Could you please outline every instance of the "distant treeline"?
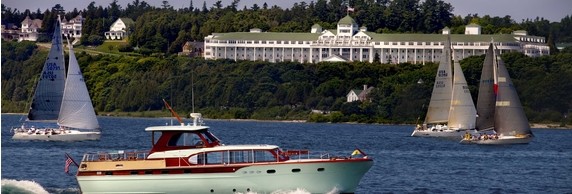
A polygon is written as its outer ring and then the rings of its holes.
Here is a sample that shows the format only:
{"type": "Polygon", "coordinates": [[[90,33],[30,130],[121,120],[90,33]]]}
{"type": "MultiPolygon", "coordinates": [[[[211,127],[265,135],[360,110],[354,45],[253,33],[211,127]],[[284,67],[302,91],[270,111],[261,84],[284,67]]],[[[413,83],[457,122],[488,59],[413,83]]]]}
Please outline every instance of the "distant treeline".
{"type": "MultiPolygon", "coordinates": [[[[331,63],[303,64],[292,62],[277,63],[222,60],[205,60],[198,58],[178,57],[174,56],[164,57],[89,55],[83,52],[76,54],[97,112],[164,110],[162,99],[167,100],[182,116],[192,111],[194,101],[195,112],[201,112],[210,118],[273,119],[305,119],[322,122],[413,123],[423,119],[430,96],[437,65],[432,63],[424,64],[387,64],[354,62],[348,63],[331,63]],[[361,89],[364,85],[376,87],[370,96],[372,101],[346,103],[346,96],[351,89],[361,89]],[[314,110],[330,111],[330,114],[310,114],[314,110]]],[[[572,122],[569,115],[572,111],[572,50],[568,49],[558,54],[533,58],[527,57],[520,53],[507,53],[502,55],[529,119],[534,122],[572,122]]],[[[38,49],[34,43],[2,42],[1,58],[2,62],[2,112],[26,112],[42,66],[48,51],[38,49]]],[[[474,56],[464,59],[461,63],[475,102],[482,64],[484,56],[474,56]]]]}
{"type": "MultiPolygon", "coordinates": [[[[526,30],[532,35],[546,37],[553,53],[557,52],[554,46],[555,42],[572,43],[572,19],[570,15],[566,16],[559,22],[550,22],[543,18],[536,18],[532,20],[514,21],[509,15],[502,17],[479,16],[475,14],[470,14],[464,17],[452,15],[453,6],[441,0],[358,0],[349,1],[339,0],[320,0],[296,3],[290,8],[281,8],[276,5],[269,7],[267,3],[253,5],[249,7],[238,8],[239,0],[234,0],[225,6],[219,0],[212,5],[208,5],[203,1],[202,6],[197,6],[193,4],[201,0],[190,0],[188,7],[176,10],[166,1],[159,7],[152,6],[144,1],[136,0],[130,3],[126,7],[122,7],[114,0],[107,7],[95,6],[95,2],[90,3],[87,7],[82,10],[75,9],[66,11],[60,4],[56,4],[52,9],[31,11],[27,10],[21,11],[7,7],[2,4],[2,24],[13,23],[17,25],[28,15],[32,18],[44,19],[42,30],[50,38],[53,31],[53,25],[58,13],[62,14],[69,19],[74,17],[81,13],[85,19],[82,31],[81,43],[85,45],[97,45],[102,43],[104,32],[108,31],[111,24],[122,16],[135,20],[135,25],[130,27],[131,36],[129,40],[132,47],[138,47],[142,53],[148,53],[157,52],[171,54],[179,52],[186,41],[201,41],[207,36],[213,33],[238,32],[243,32],[253,28],[259,28],[264,31],[279,32],[309,32],[312,25],[318,23],[325,29],[335,29],[338,20],[347,14],[347,7],[353,7],[355,11],[348,13],[354,18],[358,24],[365,26],[370,31],[381,33],[438,33],[445,27],[451,28],[452,33],[462,34],[466,24],[476,23],[482,26],[482,32],[486,34],[510,33],[516,30],[526,30]]],[[[43,38],[43,41],[49,41],[49,38],[43,38]]]]}

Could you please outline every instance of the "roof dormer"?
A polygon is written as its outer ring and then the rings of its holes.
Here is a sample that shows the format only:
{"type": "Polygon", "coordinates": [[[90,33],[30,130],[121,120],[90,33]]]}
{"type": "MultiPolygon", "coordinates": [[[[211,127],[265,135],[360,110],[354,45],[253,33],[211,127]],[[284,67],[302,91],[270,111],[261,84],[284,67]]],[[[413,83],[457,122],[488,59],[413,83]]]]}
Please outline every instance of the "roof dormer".
{"type": "Polygon", "coordinates": [[[468,35],[480,35],[481,33],[481,26],[477,24],[473,23],[472,23],[468,25],[466,25],[465,30],[465,34],[468,35]]]}
{"type": "Polygon", "coordinates": [[[353,18],[348,15],[343,18],[339,20],[339,21],[337,24],[337,35],[340,36],[349,36],[349,37],[353,36],[354,33],[358,31],[358,25],[353,18]]]}
{"type": "Polygon", "coordinates": [[[314,24],[311,28],[311,33],[321,33],[322,31],[322,27],[318,24],[314,24]]]}

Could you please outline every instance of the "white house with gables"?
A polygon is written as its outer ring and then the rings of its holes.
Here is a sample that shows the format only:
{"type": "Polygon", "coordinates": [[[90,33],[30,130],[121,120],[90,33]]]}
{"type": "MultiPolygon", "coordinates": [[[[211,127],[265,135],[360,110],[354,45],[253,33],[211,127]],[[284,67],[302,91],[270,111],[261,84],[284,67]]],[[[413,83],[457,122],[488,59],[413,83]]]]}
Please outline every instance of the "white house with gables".
{"type": "Polygon", "coordinates": [[[118,40],[123,39],[128,36],[130,32],[130,28],[134,25],[134,21],[132,19],[128,18],[119,18],[110,26],[110,30],[107,32],[105,32],[105,38],[107,39],[114,40],[118,40]]]}
{"type": "Polygon", "coordinates": [[[69,38],[74,38],[78,39],[81,38],[82,34],[82,26],[84,19],[81,15],[79,15],[74,18],[70,19],[69,21],[64,18],[61,22],[61,27],[62,35],[69,38]]]}
{"type": "Polygon", "coordinates": [[[36,41],[38,38],[39,34],[39,30],[42,26],[42,20],[40,19],[32,19],[28,16],[26,16],[26,17],[22,22],[21,32],[19,34],[18,41],[25,41],[23,40],[30,41],[36,41]]]}
{"type": "MultiPolygon", "coordinates": [[[[407,62],[414,63],[439,62],[444,42],[450,32],[447,27],[443,30],[443,34],[390,34],[370,32],[364,27],[359,28],[355,20],[348,15],[338,21],[337,29],[324,30],[318,25],[313,25],[311,31],[306,33],[263,32],[259,29],[253,29],[249,32],[215,33],[205,37],[204,54],[205,59],[225,59],[275,62],[290,61],[313,63],[329,60],[362,61],[366,62],[399,63],[407,62]]],[[[549,54],[549,50],[544,37],[532,36],[520,32],[509,34],[481,34],[481,27],[475,24],[466,25],[465,34],[450,34],[456,58],[461,59],[471,56],[485,54],[489,44],[493,39],[501,53],[508,52],[521,52],[529,56],[540,56],[549,54]]]]}
{"type": "Polygon", "coordinates": [[[347,99],[347,102],[362,101],[362,102],[368,100],[368,96],[370,92],[375,88],[371,87],[368,87],[367,85],[363,85],[363,90],[356,89],[350,90],[350,92],[346,95],[347,99]]]}

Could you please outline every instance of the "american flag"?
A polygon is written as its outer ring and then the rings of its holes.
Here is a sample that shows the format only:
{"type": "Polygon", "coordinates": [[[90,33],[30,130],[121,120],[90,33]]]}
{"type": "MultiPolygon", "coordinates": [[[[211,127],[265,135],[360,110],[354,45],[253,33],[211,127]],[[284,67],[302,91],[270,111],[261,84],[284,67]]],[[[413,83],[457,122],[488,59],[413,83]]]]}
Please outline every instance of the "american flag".
{"type": "Polygon", "coordinates": [[[76,162],[75,164],[75,162],[66,152],[66,159],[65,163],[64,172],[69,175],[72,175],[69,172],[69,168],[72,163],[76,165],[77,166],[78,166],[76,162]]]}

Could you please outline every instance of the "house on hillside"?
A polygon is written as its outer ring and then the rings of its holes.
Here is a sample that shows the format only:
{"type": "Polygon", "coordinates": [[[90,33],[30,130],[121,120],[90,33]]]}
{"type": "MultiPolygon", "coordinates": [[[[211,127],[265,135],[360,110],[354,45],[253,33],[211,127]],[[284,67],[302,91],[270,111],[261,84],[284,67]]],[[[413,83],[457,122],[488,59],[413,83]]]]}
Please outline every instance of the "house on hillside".
{"type": "Polygon", "coordinates": [[[372,91],[374,87],[368,87],[367,85],[363,85],[363,89],[362,90],[358,89],[352,89],[347,95],[347,102],[351,102],[358,101],[358,100],[362,102],[367,100],[371,100],[368,96],[371,91],[372,91]]]}
{"type": "Polygon", "coordinates": [[[20,31],[18,41],[23,41],[25,40],[30,41],[34,41],[38,40],[39,30],[42,26],[42,20],[38,19],[32,19],[28,16],[26,16],[26,17],[22,22],[21,33],[20,31]]]}
{"type": "Polygon", "coordinates": [[[131,29],[135,23],[132,19],[128,18],[119,18],[110,26],[110,30],[107,32],[105,32],[105,38],[111,40],[119,40],[123,39],[129,35],[131,30],[131,29]]]}
{"type": "Polygon", "coordinates": [[[82,35],[82,26],[84,19],[81,15],[79,15],[74,18],[70,19],[69,21],[65,19],[65,16],[61,22],[61,26],[62,34],[64,37],[80,39],[82,35]]]}
{"type": "Polygon", "coordinates": [[[11,23],[10,23],[6,25],[1,25],[1,31],[2,39],[6,41],[17,40],[19,37],[20,29],[15,25],[11,23]]]}
{"type": "Polygon", "coordinates": [[[202,57],[203,55],[204,42],[188,41],[183,45],[182,50],[182,52],[179,52],[178,55],[181,56],[198,57],[202,57]]]}

